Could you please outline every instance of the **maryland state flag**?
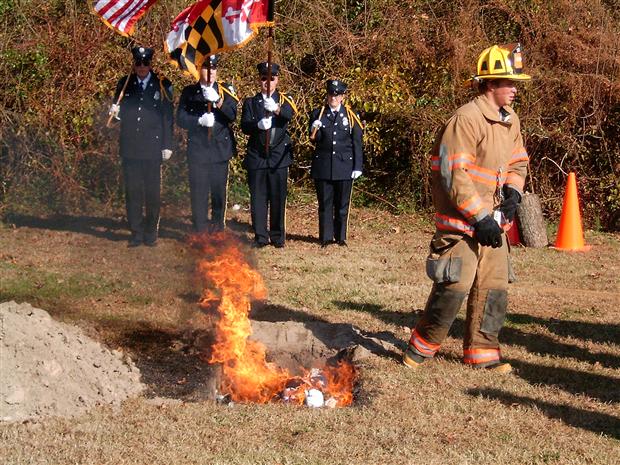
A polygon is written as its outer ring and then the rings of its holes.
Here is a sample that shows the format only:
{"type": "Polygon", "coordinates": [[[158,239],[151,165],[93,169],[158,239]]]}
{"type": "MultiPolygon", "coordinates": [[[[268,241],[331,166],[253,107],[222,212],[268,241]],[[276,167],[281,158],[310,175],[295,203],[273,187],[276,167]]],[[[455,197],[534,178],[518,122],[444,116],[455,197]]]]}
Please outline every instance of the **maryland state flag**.
{"type": "Polygon", "coordinates": [[[255,36],[260,26],[274,26],[273,15],[273,4],[275,0],[201,0],[182,11],[175,19],[171,25],[172,29],[168,34],[164,44],[165,50],[170,55],[171,61],[199,80],[199,71],[205,59],[213,54],[241,47],[255,36]]]}

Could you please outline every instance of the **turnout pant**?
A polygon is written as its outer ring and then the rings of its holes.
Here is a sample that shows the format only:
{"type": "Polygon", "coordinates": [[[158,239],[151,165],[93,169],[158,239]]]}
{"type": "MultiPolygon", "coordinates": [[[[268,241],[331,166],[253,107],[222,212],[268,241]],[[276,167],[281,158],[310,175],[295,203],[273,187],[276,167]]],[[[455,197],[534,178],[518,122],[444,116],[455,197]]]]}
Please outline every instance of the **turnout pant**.
{"type": "Polygon", "coordinates": [[[348,223],[348,218],[353,180],[323,180],[317,179],[315,182],[318,203],[319,223],[319,240],[322,242],[335,240],[340,241],[346,240],[348,223]]]}
{"type": "Polygon", "coordinates": [[[498,335],[505,318],[507,307],[508,267],[508,252],[507,237],[503,235],[502,246],[498,248],[484,247],[471,237],[437,232],[431,243],[431,252],[427,260],[426,269],[428,275],[434,282],[424,313],[412,332],[408,350],[424,357],[433,357],[439,349],[463,302],[467,296],[467,309],[463,347],[463,362],[475,366],[484,366],[500,361],[500,352],[498,335]]]}
{"type": "Polygon", "coordinates": [[[127,218],[132,237],[139,239],[153,240],[157,238],[160,214],[161,160],[128,159],[122,158],[122,164],[124,179],[127,218]]]}
{"type": "Polygon", "coordinates": [[[287,191],[288,167],[275,169],[248,169],[248,178],[251,200],[251,218],[256,242],[260,244],[266,244],[270,241],[274,244],[285,244],[285,220],[287,191]],[[269,215],[269,228],[266,222],[269,215]]]}
{"type": "Polygon", "coordinates": [[[195,231],[200,232],[207,230],[210,227],[216,230],[224,229],[225,223],[229,161],[209,164],[193,163],[189,163],[188,167],[189,173],[190,194],[192,214],[192,219],[195,231]],[[211,220],[208,219],[209,203],[211,204],[211,220]]]}

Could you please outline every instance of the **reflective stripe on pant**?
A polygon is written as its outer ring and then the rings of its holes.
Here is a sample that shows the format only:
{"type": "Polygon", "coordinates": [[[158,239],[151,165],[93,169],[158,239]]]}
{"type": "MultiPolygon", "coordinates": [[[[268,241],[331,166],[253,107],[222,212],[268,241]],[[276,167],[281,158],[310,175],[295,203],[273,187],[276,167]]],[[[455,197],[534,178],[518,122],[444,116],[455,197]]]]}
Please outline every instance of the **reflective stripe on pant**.
{"type": "Polygon", "coordinates": [[[468,293],[467,313],[463,346],[464,352],[464,362],[470,364],[484,364],[498,360],[500,356],[498,334],[503,324],[507,306],[508,264],[508,249],[505,235],[501,248],[481,247],[472,237],[437,232],[431,243],[431,253],[427,260],[427,273],[434,283],[423,315],[412,332],[409,348],[423,357],[431,357],[437,352],[468,293]]]}

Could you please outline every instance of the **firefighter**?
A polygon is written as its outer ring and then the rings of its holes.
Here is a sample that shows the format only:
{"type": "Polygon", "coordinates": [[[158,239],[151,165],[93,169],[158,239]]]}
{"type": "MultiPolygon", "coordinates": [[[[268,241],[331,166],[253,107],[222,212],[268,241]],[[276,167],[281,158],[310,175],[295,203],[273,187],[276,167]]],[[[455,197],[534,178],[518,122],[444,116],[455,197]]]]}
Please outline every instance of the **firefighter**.
{"type": "Polygon", "coordinates": [[[271,243],[274,247],[281,248],[286,244],[285,223],[288,171],[293,159],[293,154],[288,125],[297,110],[292,97],[277,90],[279,75],[279,65],[273,62],[270,69],[267,62],[257,64],[260,87],[260,91],[254,96],[245,99],[242,107],[241,126],[243,133],[249,136],[246,155],[242,164],[247,170],[251,201],[251,218],[254,235],[254,246],[260,248],[271,243]]]}
{"type": "Polygon", "coordinates": [[[177,113],[177,124],[188,131],[188,143],[187,154],[193,227],[196,232],[222,230],[225,226],[229,161],[236,154],[236,144],[231,125],[236,120],[238,99],[232,86],[217,81],[218,56],[212,54],[202,65],[199,82],[185,87],[182,92],[177,113]],[[208,219],[209,199],[211,203],[211,220],[208,219]]]}
{"type": "Polygon", "coordinates": [[[528,166],[528,157],[520,131],[519,119],[511,106],[517,93],[516,82],[531,80],[530,76],[523,73],[521,47],[509,48],[495,45],[484,50],[478,59],[477,74],[470,80],[477,89],[478,96],[457,110],[440,132],[432,152],[432,185],[436,230],[431,242],[425,270],[434,283],[424,312],[412,332],[408,346],[403,355],[403,363],[413,369],[436,354],[466,297],[467,310],[463,351],[463,362],[475,368],[485,368],[501,373],[509,373],[513,368],[501,359],[498,335],[506,316],[509,263],[507,238],[504,232],[511,225],[521,198],[528,166]]]}
{"type": "Polygon", "coordinates": [[[362,175],[363,154],[362,147],[363,128],[359,117],[344,102],[347,86],[343,81],[335,79],[326,82],[327,100],[325,105],[312,111],[310,118],[310,139],[315,142],[315,149],[312,161],[311,174],[315,182],[318,203],[319,225],[319,238],[322,248],[335,242],[341,246],[346,246],[348,218],[353,181],[362,175]]]}
{"type": "Polygon", "coordinates": [[[117,85],[114,99],[115,103],[110,109],[110,115],[120,120],[120,151],[124,180],[127,218],[131,234],[128,247],[136,247],[142,245],[155,246],[157,242],[160,213],[161,164],[172,156],[172,141],[173,123],[172,84],[168,79],[158,76],[151,68],[154,49],[143,47],[135,47],[131,50],[133,57],[133,73],[120,79],[117,85]]]}

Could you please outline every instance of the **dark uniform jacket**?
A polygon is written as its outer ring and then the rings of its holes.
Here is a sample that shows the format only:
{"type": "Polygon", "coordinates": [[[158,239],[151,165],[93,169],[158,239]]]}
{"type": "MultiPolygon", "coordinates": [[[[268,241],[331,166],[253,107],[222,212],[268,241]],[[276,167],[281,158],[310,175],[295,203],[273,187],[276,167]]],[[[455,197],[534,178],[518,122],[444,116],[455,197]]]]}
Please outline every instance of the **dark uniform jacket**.
{"type": "Polygon", "coordinates": [[[233,131],[230,125],[236,120],[238,99],[236,98],[232,86],[220,83],[215,83],[214,87],[223,99],[221,109],[212,104],[212,110],[215,120],[214,125],[211,129],[211,137],[209,138],[209,128],[199,125],[198,120],[208,109],[208,101],[204,98],[200,82],[183,88],[177,112],[177,122],[180,127],[188,130],[188,149],[187,154],[189,163],[202,163],[206,164],[226,161],[232,158],[236,153],[236,144],[233,131]]]}
{"type": "Polygon", "coordinates": [[[247,169],[283,168],[292,165],[293,155],[290,136],[287,129],[288,125],[296,110],[291,104],[292,100],[290,96],[284,97],[276,91],[271,95],[275,102],[280,104],[280,114],[272,116],[272,127],[270,131],[270,149],[267,155],[265,148],[265,135],[267,131],[259,129],[257,124],[265,115],[263,96],[259,93],[244,100],[242,111],[241,126],[243,133],[250,136],[247,145],[247,152],[242,165],[247,169]]]}
{"type": "Polygon", "coordinates": [[[144,92],[139,86],[137,77],[134,73],[120,79],[117,85],[114,101],[116,101],[122,89],[126,79],[130,79],[120,104],[120,156],[128,159],[161,160],[163,148],[172,150],[173,142],[173,123],[172,84],[167,78],[159,78],[152,70],[151,75],[144,92]]]}
{"type": "MultiPolygon", "coordinates": [[[[335,118],[329,106],[325,106],[321,120],[323,126],[317,131],[315,141],[315,149],[312,161],[311,174],[313,179],[332,180],[350,180],[352,171],[362,171],[363,160],[362,139],[363,131],[358,116],[342,104],[335,118]]],[[[312,123],[318,119],[321,109],[313,110],[310,116],[310,132],[312,132],[312,123]]]]}

